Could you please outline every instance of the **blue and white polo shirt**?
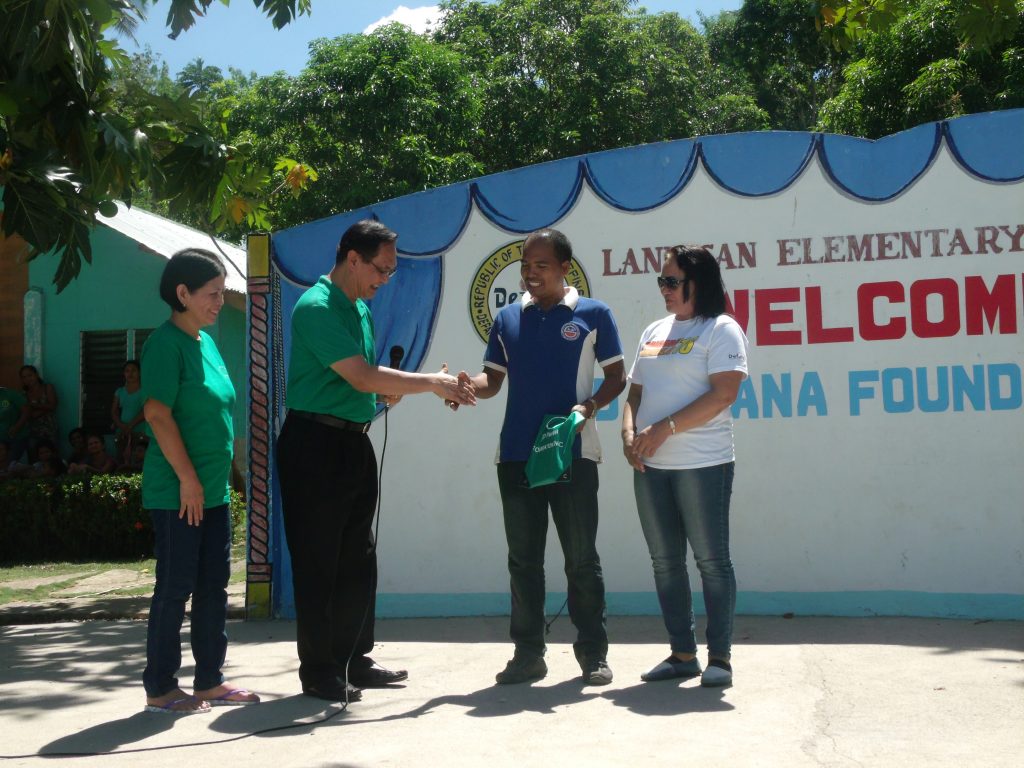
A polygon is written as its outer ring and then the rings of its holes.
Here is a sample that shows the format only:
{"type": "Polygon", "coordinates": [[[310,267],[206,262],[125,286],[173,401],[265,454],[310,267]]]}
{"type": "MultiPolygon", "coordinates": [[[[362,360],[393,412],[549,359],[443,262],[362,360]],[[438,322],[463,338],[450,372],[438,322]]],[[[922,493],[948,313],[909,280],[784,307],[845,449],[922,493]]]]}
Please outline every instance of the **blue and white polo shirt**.
{"type": "MultiPolygon", "coordinates": [[[[497,462],[527,460],[545,414],[568,414],[572,408],[592,395],[595,362],[603,368],[623,358],[618,330],[610,308],[600,301],[580,296],[575,288],[569,286],[562,301],[544,312],[525,291],[520,303],[506,307],[499,312],[491,329],[483,366],[504,372],[509,382],[505,416],[500,438],[497,462]]],[[[574,457],[601,461],[601,451],[594,421],[589,419],[574,445],[574,457]]]]}

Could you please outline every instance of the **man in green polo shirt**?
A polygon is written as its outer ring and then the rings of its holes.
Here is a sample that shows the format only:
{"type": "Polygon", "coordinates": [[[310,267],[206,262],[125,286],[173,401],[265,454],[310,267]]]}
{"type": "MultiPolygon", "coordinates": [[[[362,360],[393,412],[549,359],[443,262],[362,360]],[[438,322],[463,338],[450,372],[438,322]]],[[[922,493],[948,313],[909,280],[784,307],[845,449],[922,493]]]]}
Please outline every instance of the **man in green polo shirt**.
{"type": "Polygon", "coordinates": [[[397,269],[396,234],[378,221],[364,220],[349,227],[338,244],[335,267],[302,295],[293,311],[286,402],[289,410],[276,446],[286,539],[291,557],[296,613],[300,680],[304,694],[332,701],[358,700],[360,688],[385,686],[406,679],[408,672],[383,669],[369,657],[373,644],[377,566],[372,524],[377,495],[377,463],[367,433],[379,398],[393,404],[404,394],[432,392],[442,399],[474,405],[472,390],[447,373],[447,367],[434,374],[409,373],[376,365],[372,315],[364,300],[372,298],[397,269]]]}

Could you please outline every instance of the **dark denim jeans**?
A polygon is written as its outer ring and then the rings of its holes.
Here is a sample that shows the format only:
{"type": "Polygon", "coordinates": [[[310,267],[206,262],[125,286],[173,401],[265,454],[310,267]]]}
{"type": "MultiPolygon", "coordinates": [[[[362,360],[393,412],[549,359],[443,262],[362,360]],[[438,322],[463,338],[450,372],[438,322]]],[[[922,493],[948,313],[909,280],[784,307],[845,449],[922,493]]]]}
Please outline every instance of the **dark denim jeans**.
{"type": "Polygon", "coordinates": [[[545,651],[545,590],[544,559],[549,506],[564,556],[568,588],[568,611],[578,633],[574,649],[578,660],[606,658],[608,644],[606,630],[604,581],[596,544],[598,520],[598,476],[596,462],[584,459],[573,461],[571,481],[530,489],[522,484],[525,462],[503,462],[496,465],[508,548],[511,596],[510,634],[518,652],[541,657],[545,651]]]}
{"type": "Polygon", "coordinates": [[[147,665],[142,676],[147,696],[154,698],[164,695],[178,687],[177,673],[181,665],[181,631],[187,599],[192,596],[190,641],[195,664],[194,689],[201,690],[212,688],[225,681],[221,671],[226,655],[227,639],[225,628],[227,601],[227,587],[230,571],[231,524],[227,505],[205,509],[200,526],[188,526],[186,519],[178,517],[178,510],[151,510],[155,539],[156,577],[147,630],[147,665]]]}
{"type": "Polygon", "coordinates": [[[736,581],[729,549],[729,509],[734,471],[734,462],[694,469],[666,470],[647,467],[645,472],[634,472],[634,487],[640,520],[652,560],[656,589],[673,652],[696,653],[696,643],[692,599],[686,565],[687,541],[693,550],[695,561],[701,576],[707,620],[706,638],[710,656],[729,659],[736,597],[736,581]]]}

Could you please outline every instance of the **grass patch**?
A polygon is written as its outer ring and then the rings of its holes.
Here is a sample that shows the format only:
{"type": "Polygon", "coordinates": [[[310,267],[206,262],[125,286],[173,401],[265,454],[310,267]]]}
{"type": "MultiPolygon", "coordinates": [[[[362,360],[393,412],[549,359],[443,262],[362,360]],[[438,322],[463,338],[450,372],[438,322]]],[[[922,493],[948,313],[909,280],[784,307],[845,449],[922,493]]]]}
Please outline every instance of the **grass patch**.
{"type": "MultiPolygon", "coordinates": [[[[0,566],[0,606],[15,602],[44,602],[70,599],[54,594],[72,587],[84,579],[113,570],[144,572],[148,577],[155,573],[155,559],[148,559],[121,561],[57,562],[0,566]],[[23,582],[45,580],[43,584],[31,585],[23,582]]],[[[231,551],[232,571],[228,582],[232,584],[244,583],[246,576],[245,562],[246,558],[244,516],[234,526],[231,551]]],[[[138,585],[133,584],[101,591],[103,596],[149,596],[152,592],[152,583],[138,585]]],[[[79,597],[98,596],[96,592],[79,597]]]]}
{"type": "MultiPolygon", "coordinates": [[[[0,584],[11,581],[18,581],[27,579],[40,578],[90,571],[98,573],[116,565],[107,563],[60,562],[23,565],[15,565],[0,567],[0,584]]],[[[124,566],[118,563],[116,567],[124,566]]]]}
{"type": "MultiPolygon", "coordinates": [[[[16,602],[39,602],[69,599],[65,596],[54,596],[58,592],[70,588],[82,580],[112,570],[145,571],[151,575],[156,564],[153,559],[129,561],[93,562],[68,562],[5,566],[0,568],[0,605],[16,602]],[[12,586],[24,581],[46,579],[45,583],[34,586],[12,586]]],[[[132,587],[107,593],[112,594],[142,594],[151,592],[151,585],[142,587],[132,587]]]]}
{"type": "Polygon", "coordinates": [[[78,582],[75,578],[67,580],[44,585],[29,589],[17,589],[6,587],[0,584],[0,606],[12,602],[37,602],[50,599],[52,593],[72,586],[78,582]]]}
{"type": "MultiPolygon", "coordinates": [[[[152,575],[155,570],[155,560],[151,558],[142,560],[101,562],[67,562],[4,566],[0,568],[0,606],[15,602],[45,602],[51,600],[65,600],[70,598],[54,594],[74,586],[81,580],[113,570],[129,570],[152,575]],[[10,586],[21,581],[47,579],[46,583],[35,586],[10,586]]],[[[245,541],[233,544],[231,556],[233,568],[228,582],[232,584],[244,583],[246,578],[245,559],[245,541]]],[[[152,592],[152,585],[147,583],[102,591],[102,596],[149,596],[152,592]]],[[[80,597],[96,596],[95,592],[80,597]]]]}

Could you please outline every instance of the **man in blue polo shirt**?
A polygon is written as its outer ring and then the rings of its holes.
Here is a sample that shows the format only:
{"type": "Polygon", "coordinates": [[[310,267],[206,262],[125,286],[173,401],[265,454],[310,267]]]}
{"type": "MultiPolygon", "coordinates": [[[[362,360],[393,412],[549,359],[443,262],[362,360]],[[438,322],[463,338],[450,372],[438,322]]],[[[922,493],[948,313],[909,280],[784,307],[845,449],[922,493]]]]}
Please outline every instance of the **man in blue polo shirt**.
{"type": "Polygon", "coordinates": [[[596,464],[602,459],[593,416],[622,392],[626,382],[620,339],[612,313],[604,303],[581,296],[563,281],[571,266],[572,248],[564,234],[550,228],[532,233],[524,243],[521,272],[525,287],[521,302],[502,309],[491,330],[482,372],[474,377],[460,373],[460,380],[472,385],[478,398],[494,397],[508,377],[509,390],[500,441],[497,470],[508,549],[511,595],[510,635],[515,645],[515,655],[495,678],[499,684],[523,683],[546,676],[544,629],[544,556],[549,506],[566,562],[569,614],[579,633],[574,648],[586,684],[601,685],[613,681],[608,665],[604,583],[596,542],[598,518],[598,476],[596,464]],[[575,442],[570,480],[532,489],[524,483],[525,464],[545,414],[565,414],[578,410],[586,419],[575,442]],[[592,395],[595,362],[604,370],[604,384],[592,395]]]}

